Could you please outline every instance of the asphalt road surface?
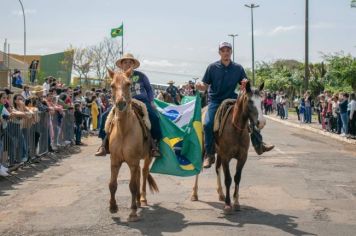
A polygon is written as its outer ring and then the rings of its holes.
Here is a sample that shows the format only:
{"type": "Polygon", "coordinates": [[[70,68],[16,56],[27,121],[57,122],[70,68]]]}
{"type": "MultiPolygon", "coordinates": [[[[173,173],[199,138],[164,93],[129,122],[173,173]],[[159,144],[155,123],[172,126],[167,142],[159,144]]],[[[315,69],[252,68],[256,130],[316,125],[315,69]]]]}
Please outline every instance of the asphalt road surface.
{"type": "MultiPolygon", "coordinates": [[[[344,144],[324,136],[289,127],[270,121],[264,131],[265,142],[276,144],[276,148],[269,153],[259,157],[251,150],[242,175],[240,195],[241,210],[230,215],[223,215],[223,203],[218,201],[216,190],[216,178],[213,168],[203,172],[200,177],[199,202],[191,202],[190,197],[194,179],[160,175],[154,175],[160,189],[160,194],[148,194],[149,206],[139,210],[141,220],[137,222],[126,222],[129,214],[130,194],[128,184],[128,169],[125,164],[120,170],[117,197],[119,212],[112,215],[109,211],[109,197],[108,182],[110,174],[109,157],[93,157],[99,142],[95,137],[85,141],[90,145],[79,153],[63,159],[58,162],[48,161],[48,168],[37,166],[40,171],[28,167],[18,175],[24,179],[13,185],[4,180],[0,180],[0,235],[156,235],[323,235],[356,235],[356,146],[348,144],[344,144]]],[[[236,165],[232,162],[231,167],[236,165]]]]}

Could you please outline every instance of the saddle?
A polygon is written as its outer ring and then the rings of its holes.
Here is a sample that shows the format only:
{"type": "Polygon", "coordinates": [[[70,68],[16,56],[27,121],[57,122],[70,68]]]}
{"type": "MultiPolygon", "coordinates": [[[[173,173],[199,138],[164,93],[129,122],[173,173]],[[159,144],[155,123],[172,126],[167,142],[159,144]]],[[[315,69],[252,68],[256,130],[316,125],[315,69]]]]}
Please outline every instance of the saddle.
{"type": "Polygon", "coordinates": [[[221,135],[226,123],[228,117],[233,108],[236,101],[236,99],[227,99],[222,102],[222,103],[218,108],[218,109],[214,118],[214,124],[213,131],[215,136],[218,137],[221,135]]]}
{"type": "Polygon", "coordinates": [[[149,137],[149,132],[151,128],[151,125],[148,114],[147,109],[144,103],[135,99],[133,99],[131,104],[134,112],[138,119],[142,129],[145,140],[146,139],[149,137]]]}
{"type": "MultiPolygon", "coordinates": [[[[135,114],[138,119],[143,132],[144,137],[146,140],[149,136],[151,125],[148,114],[145,104],[138,100],[134,99],[132,99],[131,104],[133,110],[135,114]]],[[[113,121],[115,117],[115,107],[112,107],[112,108],[107,118],[105,125],[105,131],[108,135],[111,132],[112,126],[113,121]]]]}

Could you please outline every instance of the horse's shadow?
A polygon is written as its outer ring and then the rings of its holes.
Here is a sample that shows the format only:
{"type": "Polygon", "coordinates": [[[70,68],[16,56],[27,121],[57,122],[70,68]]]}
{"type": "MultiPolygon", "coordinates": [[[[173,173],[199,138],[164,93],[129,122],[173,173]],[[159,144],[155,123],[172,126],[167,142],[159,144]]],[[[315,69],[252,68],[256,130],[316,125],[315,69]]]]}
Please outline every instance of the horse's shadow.
{"type": "Polygon", "coordinates": [[[112,217],[113,220],[117,225],[124,226],[139,230],[142,235],[162,235],[163,232],[173,233],[177,233],[182,231],[187,225],[187,221],[184,220],[185,216],[178,212],[161,207],[158,203],[148,208],[143,208],[141,213],[143,218],[139,221],[130,223],[121,221],[119,217],[112,217]]]}
{"type": "MultiPolygon", "coordinates": [[[[260,210],[256,208],[250,206],[242,205],[240,211],[236,211],[231,214],[222,215],[221,217],[227,220],[236,224],[235,227],[243,227],[248,224],[260,225],[264,225],[272,227],[283,231],[292,235],[317,235],[312,233],[306,232],[298,229],[298,224],[295,220],[299,217],[289,215],[281,214],[275,214],[265,211],[260,210]]],[[[211,206],[218,209],[223,209],[224,205],[223,203],[209,202],[204,202],[211,206]]]]}
{"type": "MultiPolygon", "coordinates": [[[[144,217],[141,221],[133,223],[121,222],[119,217],[112,217],[113,220],[117,225],[126,226],[140,231],[142,235],[163,235],[163,233],[176,233],[180,232],[185,228],[189,226],[208,226],[231,227],[236,227],[241,228],[249,224],[269,226],[293,235],[316,235],[314,234],[297,229],[298,225],[296,221],[297,217],[289,215],[279,214],[273,214],[269,212],[260,210],[249,206],[241,206],[241,210],[230,215],[224,215],[220,216],[231,223],[207,222],[189,222],[183,219],[186,217],[181,213],[164,208],[157,204],[148,209],[144,209],[142,213],[144,217]]],[[[207,204],[222,211],[224,205],[222,203],[208,202],[204,202],[207,204]]]]}

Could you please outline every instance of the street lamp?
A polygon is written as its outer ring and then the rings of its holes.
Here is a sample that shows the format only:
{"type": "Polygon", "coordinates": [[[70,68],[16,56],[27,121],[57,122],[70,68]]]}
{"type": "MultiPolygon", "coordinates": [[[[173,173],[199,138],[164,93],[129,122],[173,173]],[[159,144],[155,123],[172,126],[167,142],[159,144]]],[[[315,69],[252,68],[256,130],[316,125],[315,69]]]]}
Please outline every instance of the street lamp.
{"type": "Polygon", "coordinates": [[[305,69],[304,84],[304,88],[306,92],[308,90],[309,76],[310,76],[309,69],[309,0],[305,0],[305,69]]]}
{"type": "Polygon", "coordinates": [[[26,24],[25,13],[22,1],[20,0],[19,1],[19,2],[21,6],[23,14],[24,28],[24,63],[25,65],[26,51],[26,24]]]}
{"type": "Polygon", "coordinates": [[[255,78],[254,63],[254,31],[253,10],[254,8],[258,8],[260,6],[253,3],[249,4],[251,5],[245,4],[245,7],[247,7],[251,9],[251,20],[252,36],[252,84],[253,86],[255,82],[255,78]]]}
{"type": "Polygon", "coordinates": [[[233,62],[235,62],[235,53],[234,55],[235,49],[234,45],[235,43],[235,37],[239,36],[237,35],[239,34],[229,34],[228,36],[232,37],[233,41],[233,62]]]}

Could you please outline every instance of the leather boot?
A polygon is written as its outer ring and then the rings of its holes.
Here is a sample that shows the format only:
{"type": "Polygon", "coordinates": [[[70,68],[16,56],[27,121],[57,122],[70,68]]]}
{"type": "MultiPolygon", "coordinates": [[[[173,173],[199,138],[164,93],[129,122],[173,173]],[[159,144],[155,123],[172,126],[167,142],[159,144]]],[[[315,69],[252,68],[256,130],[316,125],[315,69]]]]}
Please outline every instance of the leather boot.
{"type": "Polygon", "coordinates": [[[261,143],[263,144],[256,146],[254,146],[254,148],[257,154],[260,155],[264,153],[265,152],[271,151],[274,147],[274,145],[269,145],[263,142],[261,143]]]}
{"type": "Polygon", "coordinates": [[[109,154],[109,144],[107,136],[103,139],[101,146],[97,149],[99,150],[95,153],[95,156],[106,156],[106,154],[109,154]]]}
{"type": "Polygon", "coordinates": [[[214,165],[215,161],[215,154],[207,154],[206,156],[205,154],[203,165],[204,168],[210,168],[213,163],[214,165]]]}
{"type": "Polygon", "coordinates": [[[154,157],[160,157],[161,155],[160,151],[159,150],[158,145],[159,141],[157,141],[151,138],[151,156],[154,157]]]}

